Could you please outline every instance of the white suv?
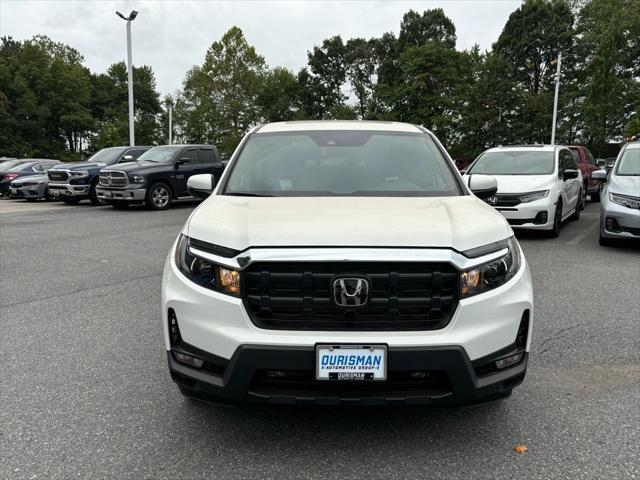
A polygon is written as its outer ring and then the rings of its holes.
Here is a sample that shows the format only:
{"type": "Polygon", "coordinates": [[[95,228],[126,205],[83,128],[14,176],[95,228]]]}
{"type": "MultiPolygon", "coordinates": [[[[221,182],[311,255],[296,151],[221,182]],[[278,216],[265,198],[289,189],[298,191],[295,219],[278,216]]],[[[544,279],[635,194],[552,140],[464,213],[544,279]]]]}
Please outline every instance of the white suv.
{"type": "Polygon", "coordinates": [[[210,197],[196,209],[186,223],[166,261],[162,290],[162,309],[170,375],[186,396],[225,402],[266,402],[284,404],[464,404],[507,396],[525,377],[533,318],[533,296],[529,268],[506,220],[478,197],[496,193],[495,179],[476,174],[470,183],[475,196],[463,182],[448,154],[432,133],[418,126],[385,122],[320,121],[275,123],[255,128],[241,141],[217,187],[209,174],[189,178],[191,194],[210,197]]]}
{"type": "Polygon", "coordinates": [[[534,145],[535,146],[517,146],[492,148],[484,152],[470,165],[465,174],[466,183],[477,174],[492,175],[498,180],[498,194],[486,198],[487,202],[503,214],[512,227],[520,229],[541,230],[547,231],[551,236],[558,236],[563,221],[570,217],[573,221],[579,219],[585,196],[581,172],[571,151],[567,147],[534,145]]]}

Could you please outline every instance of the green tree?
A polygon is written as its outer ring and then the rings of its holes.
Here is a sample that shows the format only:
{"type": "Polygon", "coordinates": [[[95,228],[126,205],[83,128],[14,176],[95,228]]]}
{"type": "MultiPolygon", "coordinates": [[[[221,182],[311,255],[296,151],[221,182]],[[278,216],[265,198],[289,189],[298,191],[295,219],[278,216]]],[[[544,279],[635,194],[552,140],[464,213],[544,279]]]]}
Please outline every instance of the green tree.
{"type": "Polygon", "coordinates": [[[183,102],[178,114],[184,117],[184,135],[191,141],[215,143],[223,155],[230,155],[248,129],[260,122],[261,116],[259,96],[266,73],[266,65],[263,57],[257,54],[254,48],[248,44],[241,30],[237,27],[233,27],[225,33],[220,41],[212,43],[207,52],[202,66],[193,68],[188,72],[183,85],[183,102]]]}
{"type": "MultiPolygon", "coordinates": [[[[573,40],[574,36],[574,17],[568,2],[564,0],[525,0],[522,5],[511,14],[498,40],[494,45],[493,51],[511,62],[511,78],[513,82],[513,87],[521,92],[518,121],[512,125],[514,142],[546,142],[550,136],[552,118],[555,69],[551,62],[557,58],[559,50],[563,55],[563,72],[562,83],[567,86],[569,76],[573,70],[574,56],[573,40]]],[[[560,111],[560,119],[564,115],[560,111]]]]}
{"type": "Polygon", "coordinates": [[[447,17],[441,8],[424,11],[422,15],[412,9],[404,15],[401,24],[400,33],[398,39],[399,46],[401,50],[411,47],[420,47],[428,42],[435,41],[446,47],[453,49],[456,43],[456,31],[455,26],[451,20],[447,17]]]}
{"type": "Polygon", "coordinates": [[[640,7],[637,0],[590,0],[581,10],[579,15],[578,48],[584,74],[583,79],[583,140],[597,150],[605,141],[618,139],[625,134],[630,135],[638,132],[640,125],[638,114],[640,107],[640,7]]]}
{"type": "Polygon", "coordinates": [[[43,36],[37,36],[30,40],[18,42],[8,38],[2,38],[0,46],[0,148],[0,154],[20,156],[42,156],[66,158],[76,158],[82,144],[82,140],[92,126],[93,120],[88,105],[90,94],[90,72],[82,65],[83,59],[79,52],[66,45],[54,42],[43,36]]]}
{"type": "Polygon", "coordinates": [[[298,117],[300,109],[299,104],[299,93],[300,87],[296,75],[286,68],[277,67],[265,74],[261,87],[258,93],[257,100],[260,107],[262,120],[268,122],[293,120],[298,117]]]}
{"type": "Polygon", "coordinates": [[[308,53],[308,68],[302,70],[297,78],[305,90],[305,95],[302,100],[302,105],[307,116],[311,118],[342,118],[345,113],[349,111],[346,107],[346,96],[343,90],[347,77],[346,48],[340,36],[335,36],[323,41],[320,47],[314,47],[312,51],[308,53]]]}
{"type": "MultiPolygon", "coordinates": [[[[104,74],[94,75],[92,82],[92,97],[91,106],[94,115],[97,119],[93,144],[94,150],[112,146],[129,144],[127,67],[123,61],[111,65],[104,74]]],[[[155,76],[151,67],[147,66],[133,67],[133,81],[135,124],[135,139],[137,145],[152,145],[157,143],[161,134],[160,129],[159,115],[162,110],[160,104],[160,96],[156,88],[155,76]]]]}

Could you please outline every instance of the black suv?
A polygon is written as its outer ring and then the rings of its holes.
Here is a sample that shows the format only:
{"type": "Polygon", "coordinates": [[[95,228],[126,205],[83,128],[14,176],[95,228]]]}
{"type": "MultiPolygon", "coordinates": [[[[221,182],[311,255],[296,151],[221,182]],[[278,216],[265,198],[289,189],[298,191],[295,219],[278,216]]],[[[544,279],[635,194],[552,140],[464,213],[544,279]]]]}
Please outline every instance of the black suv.
{"type": "Polygon", "coordinates": [[[144,203],[153,210],[163,210],[169,208],[174,199],[188,196],[187,181],[191,175],[210,173],[218,180],[224,168],[216,148],[211,145],[169,145],[154,147],[146,152],[135,162],[117,165],[102,169],[96,191],[99,199],[116,207],[125,207],[133,203],[144,203]]]}

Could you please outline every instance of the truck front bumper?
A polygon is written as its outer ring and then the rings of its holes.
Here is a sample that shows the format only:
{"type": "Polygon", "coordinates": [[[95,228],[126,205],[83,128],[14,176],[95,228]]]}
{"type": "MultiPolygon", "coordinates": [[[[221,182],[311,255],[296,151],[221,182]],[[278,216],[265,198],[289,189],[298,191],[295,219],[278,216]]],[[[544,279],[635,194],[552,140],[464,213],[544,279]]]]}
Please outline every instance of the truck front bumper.
{"type": "Polygon", "coordinates": [[[61,184],[49,183],[48,188],[49,195],[55,198],[60,196],[81,197],[88,197],[90,189],[90,185],[61,184]]]}
{"type": "Polygon", "coordinates": [[[168,353],[168,360],[171,377],[178,385],[183,394],[191,397],[225,403],[265,403],[287,405],[313,405],[324,406],[345,405],[459,405],[470,404],[502,397],[524,380],[529,355],[515,345],[480,361],[471,362],[461,346],[413,347],[389,347],[387,380],[378,382],[315,381],[315,360],[314,347],[270,347],[258,345],[242,345],[228,362],[185,344],[168,353]],[[521,360],[516,364],[502,370],[491,369],[496,359],[503,356],[521,353],[521,360]],[[188,366],[176,360],[176,355],[186,352],[205,360],[203,368],[188,366]]]}
{"type": "Polygon", "coordinates": [[[98,186],[96,189],[97,197],[102,200],[109,202],[111,201],[118,202],[139,202],[144,201],[146,193],[146,188],[107,188],[98,186]]]}

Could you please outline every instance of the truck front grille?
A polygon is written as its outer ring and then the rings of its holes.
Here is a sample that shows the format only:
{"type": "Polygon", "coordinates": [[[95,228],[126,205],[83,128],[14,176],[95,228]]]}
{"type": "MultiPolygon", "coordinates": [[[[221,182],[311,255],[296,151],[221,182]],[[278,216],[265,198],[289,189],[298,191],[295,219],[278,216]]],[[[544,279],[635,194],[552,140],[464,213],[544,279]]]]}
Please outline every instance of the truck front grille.
{"type": "Polygon", "coordinates": [[[59,171],[49,170],[47,173],[49,180],[53,182],[67,182],[69,176],[67,171],[59,171]]]}
{"type": "Polygon", "coordinates": [[[124,186],[128,185],[128,178],[125,172],[117,171],[102,171],[99,175],[99,184],[103,186],[124,186]]]}
{"type": "Polygon", "coordinates": [[[336,262],[324,263],[274,262],[252,263],[243,273],[242,288],[244,305],[251,319],[257,327],[268,329],[306,330],[379,331],[422,330],[435,330],[445,327],[451,319],[459,300],[459,273],[452,265],[440,263],[336,262]],[[333,279],[342,276],[354,276],[368,279],[370,286],[370,295],[365,305],[356,307],[337,305],[332,296],[333,279]]]}

